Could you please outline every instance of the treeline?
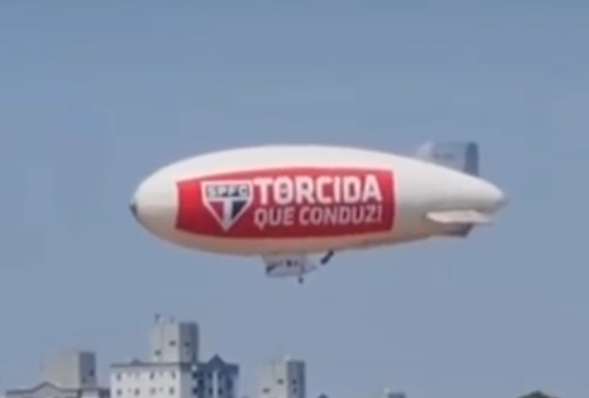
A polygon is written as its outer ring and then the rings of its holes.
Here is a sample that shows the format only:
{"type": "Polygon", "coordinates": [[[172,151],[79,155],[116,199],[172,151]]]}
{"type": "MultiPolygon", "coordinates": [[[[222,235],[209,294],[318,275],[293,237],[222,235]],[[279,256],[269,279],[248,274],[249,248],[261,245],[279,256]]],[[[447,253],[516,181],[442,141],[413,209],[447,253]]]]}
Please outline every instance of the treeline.
{"type": "Polygon", "coordinates": [[[522,396],[518,398],[557,398],[555,397],[547,394],[541,391],[536,391],[522,396]]]}

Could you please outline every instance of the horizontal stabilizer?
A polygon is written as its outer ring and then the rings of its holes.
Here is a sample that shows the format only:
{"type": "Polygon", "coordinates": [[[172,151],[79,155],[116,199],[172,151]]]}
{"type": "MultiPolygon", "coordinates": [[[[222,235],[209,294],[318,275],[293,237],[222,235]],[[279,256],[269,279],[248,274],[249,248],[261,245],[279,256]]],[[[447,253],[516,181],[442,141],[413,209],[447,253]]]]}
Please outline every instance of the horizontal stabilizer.
{"type": "Polygon", "coordinates": [[[437,164],[443,166],[461,171],[475,176],[479,176],[479,151],[478,144],[474,142],[447,141],[449,142],[433,142],[427,143],[418,148],[416,153],[416,157],[422,160],[437,164]]]}
{"type": "Polygon", "coordinates": [[[451,211],[440,211],[427,213],[426,217],[431,221],[442,224],[466,224],[470,225],[487,224],[492,222],[492,218],[488,215],[474,210],[453,210],[451,211]]]}

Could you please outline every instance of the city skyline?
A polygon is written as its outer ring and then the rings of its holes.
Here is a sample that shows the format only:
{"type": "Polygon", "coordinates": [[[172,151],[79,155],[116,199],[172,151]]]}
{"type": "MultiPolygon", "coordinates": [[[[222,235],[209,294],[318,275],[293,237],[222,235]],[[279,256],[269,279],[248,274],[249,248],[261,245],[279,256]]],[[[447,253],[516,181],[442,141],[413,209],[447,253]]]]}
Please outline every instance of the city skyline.
{"type": "MultiPolygon", "coordinates": [[[[25,398],[50,396],[54,398],[258,398],[329,398],[331,394],[325,393],[307,394],[307,379],[306,362],[286,355],[279,359],[275,358],[260,366],[256,391],[243,391],[240,387],[240,365],[226,361],[222,354],[216,353],[209,359],[200,358],[200,325],[195,321],[178,320],[173,316],[156,314],[150,331],[148,348],[143,355],[133,355],[130,360],[110,363],[107,374],[101,378],[98,363],[99,354],[91,350],[56,350],[46,359],[39,380],[28,387],[8,388],[0,392],[2,398],[25,398]]],[[[380,391],[384,395],[373,398],[406,398],[405,392],[392,392],[387,386],[380,391]]]]}

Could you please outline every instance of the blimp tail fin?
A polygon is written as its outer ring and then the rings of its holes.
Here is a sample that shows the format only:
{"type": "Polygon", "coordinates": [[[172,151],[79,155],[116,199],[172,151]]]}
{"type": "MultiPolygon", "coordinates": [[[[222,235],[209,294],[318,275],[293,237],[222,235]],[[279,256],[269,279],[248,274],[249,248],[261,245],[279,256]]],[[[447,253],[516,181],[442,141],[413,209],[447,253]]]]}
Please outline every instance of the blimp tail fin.
{"type": "Polygon", "coordinates": [[[449,142],[431,142],[424,144],[417,149],[416,156],[420,159],[441,165],[447,167],[459,170],[465,173],[477,176],[479,175],[479,151],[478,144],[474,142],[447,141],[449,142]]]}
{"type": "Polygon", "coordinates": [[[488,224],[492,222],[492,218],[488,215],[478,211],[470,210],[458,210],[456,211],[440,211],[427,213],[427,217],[429,220],[443,224],[472,224],[477,225],[484,224],[488,224]]]}
{"type": "Polygon", "coordinates": [[[465,238],[469,236],[475,226],[489,224],[493,222],[492,218],[488,215],[474,210],[460,210],[450,211],[445,211],[431,212],[426,214],[426,218],[431,221],[438,224],[444,225],[448,227],[442,235],[465,238]]]}

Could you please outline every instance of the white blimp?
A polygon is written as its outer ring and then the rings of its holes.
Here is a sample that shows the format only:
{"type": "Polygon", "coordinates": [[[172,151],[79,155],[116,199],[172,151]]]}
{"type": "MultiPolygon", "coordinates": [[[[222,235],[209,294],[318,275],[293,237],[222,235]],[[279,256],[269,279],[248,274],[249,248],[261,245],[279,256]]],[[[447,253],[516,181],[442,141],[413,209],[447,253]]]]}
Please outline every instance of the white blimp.
{"type": "Polygon", "coordinates": [[[259,256],[265,265],[266,274],[271,277],[296,277],[302,283],[305,275],[324,265],[338,252],[404,243],[436,237],[468,237],[474,227],[489,223],[506,201],[504,193],[495,185],[479,177],[479,148],[475,142],[440,142],[424,144],[414,155],[409,156],[364,149],[323,145],[272,145],[234,149],[205,154],[178,161],[157,171],[141,182],[134,195],[130,207],[133,215],[143,227],[159,238],[189,249],[239,256],[259,256]]]}

